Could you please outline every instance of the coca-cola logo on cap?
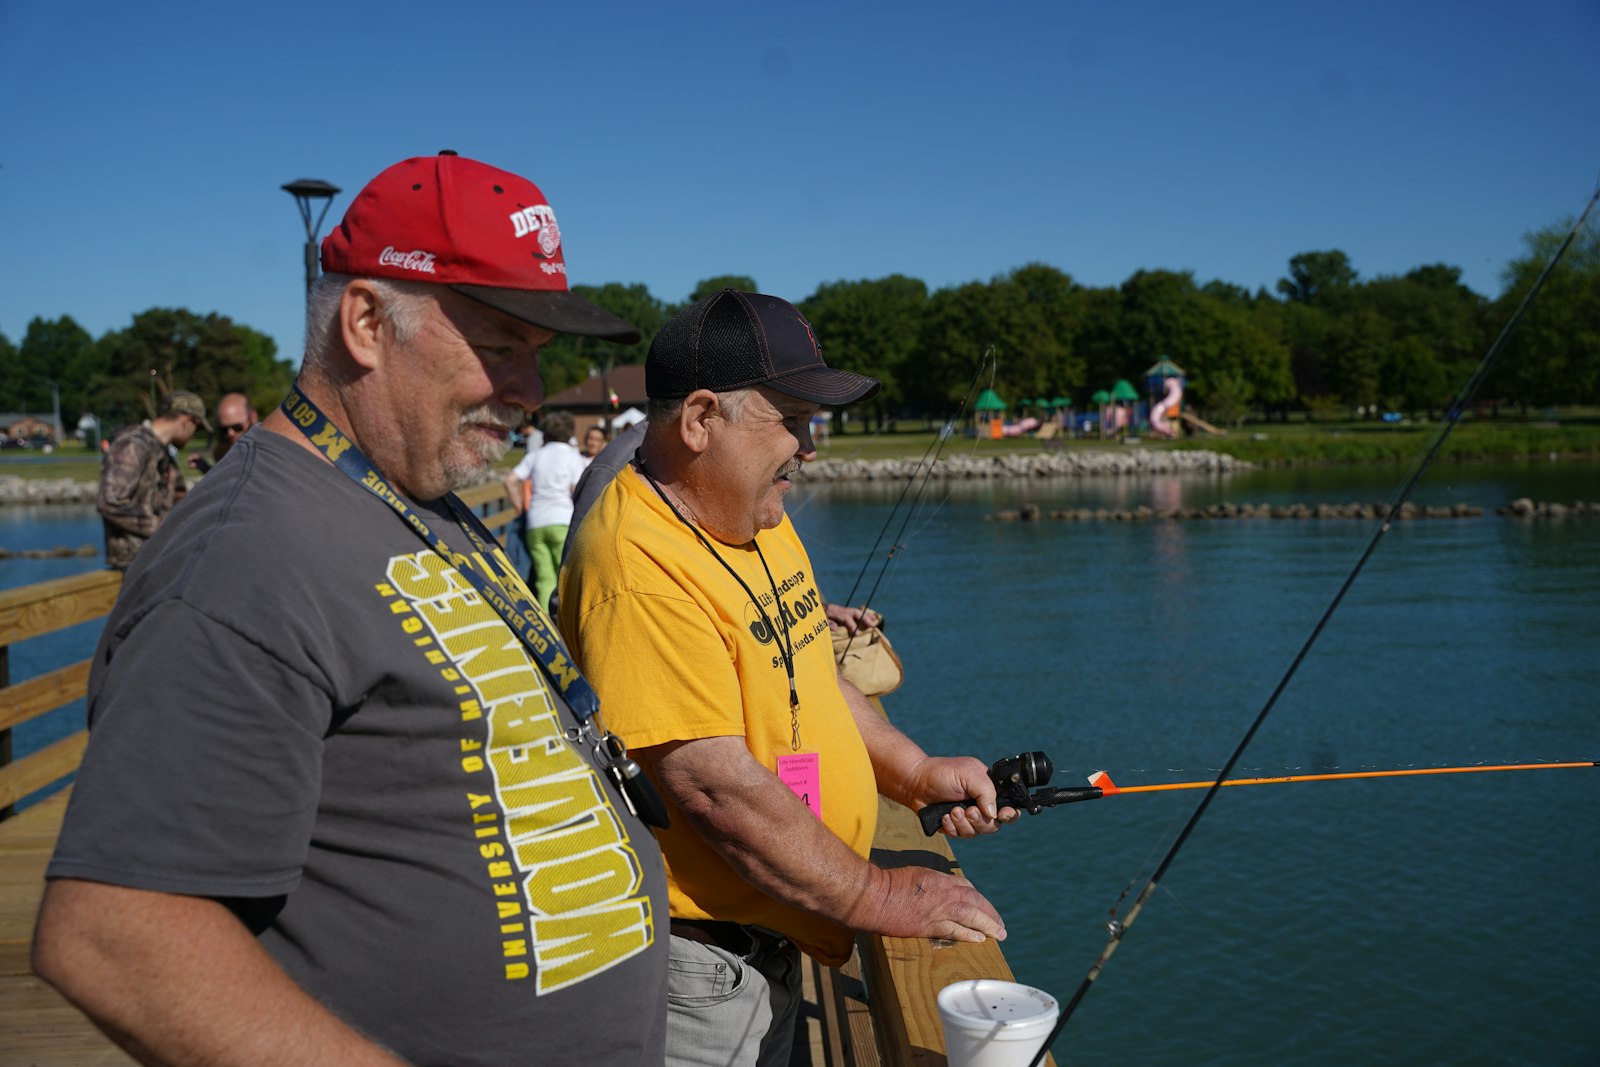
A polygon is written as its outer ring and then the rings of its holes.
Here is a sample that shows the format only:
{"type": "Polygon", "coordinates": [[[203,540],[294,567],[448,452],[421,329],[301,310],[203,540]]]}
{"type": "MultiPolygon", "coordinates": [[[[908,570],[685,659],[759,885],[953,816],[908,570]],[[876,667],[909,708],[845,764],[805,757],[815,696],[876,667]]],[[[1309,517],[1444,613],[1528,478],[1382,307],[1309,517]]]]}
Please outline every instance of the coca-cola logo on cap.
{"type": "Polygon", "coordinates": [[[393,246],[387,246],[380,254],[379,261],[380,265],[397,267],[402,269],[431,274],[436,273],[434,263],[437,254],[419,250],[398,253],[393,246]]]}

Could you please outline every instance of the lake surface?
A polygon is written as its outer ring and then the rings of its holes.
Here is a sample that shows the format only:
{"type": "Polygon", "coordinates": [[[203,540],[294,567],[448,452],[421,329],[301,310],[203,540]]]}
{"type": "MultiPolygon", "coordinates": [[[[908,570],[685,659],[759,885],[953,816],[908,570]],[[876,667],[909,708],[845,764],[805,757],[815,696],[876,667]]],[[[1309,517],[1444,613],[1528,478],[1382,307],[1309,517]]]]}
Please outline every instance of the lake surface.
{"type": "MultiPolygon", "coordinates": [[[[1063,1063],[1212,1064],[1600,1064],[1600,770],[1556,770],[1245,787],[1222,791],[1055,1046],[1063,1063]]],[[[929,751],[997,758],[1039,748],[1056,762],[1055,785],[1075,785],[1100,768],[1122,785],[1214,778],[1370,539],[1373,522],[1265,520],[1147,523],[985,523],[984,514],[1033,501],[1043,508],[1201,506],[1215,502],[1384,501],[1403,472],[1385,467],[1253,472],[1225,477],[933,484],[876,598],[908,671],[888,709],[929,751]]],[[[1600,471],[1591,466],[1438,467],[1414,494],[1419,503],[1479,503],[1490,515],[1395,525],[1236,769],[1236,777],[1424,766],[1590,760],[1600,757],[1600,520],[1541,522],[1500,518],[1491,510],[1519,496],[1567,502],[1600,497],[1600,471]]],[[[1199,791],[1124,796],[1048,810],[957,851],[965,870],[1007,919],[1006,956],[1020,979],[1068,999],[1105,945],[1107,919],[1126,910],[1201,796],[1199,791]]],[[[829,596],[844,598],[899,489],[837,485],[797,495],[793,507],[829,596]]]]}
{"type": "MultiPolygon", "coordinates": [[[[1600,769],[1469,774],[1223,789],[1055,1047],[1063,1064],[1600,1064],[1600,769]]],[[[1251,472],[1229,476],[930,484],[875,597],[907,669],[906,684],[886,701],[892,716],[930,751],[995,758],[1044,749],[1057,765],[1052,785],[1074,785],[1103,768],[1121,785],[1206,779],[1228,757],[1367,543],[1373,524],[1348,520],[1228,520],[1176,523],[993,523],[984,515],[1030,502],[1050,508],[1384,501],[1403,473],[1398,466],[1251,472]]],[[[1484,517],[1396,524],[1235,771],[1237,777],[1407,767],[1600,759],[1600,519],[1512,520],[1491,511],[1517,497],[1567,502],[1600,498],[1600,468],[1590,465],[1439,466],[1414,494],[1419,503],[1478,503],[1484,517]]],[[[1007,957],[1019,978],[1067,999],[1104,946],[1106,920],[1124,911],[1203,793],[1196,791],[1124,796],[1046,810],[986,839],[957,845],[960,862],[1008,921],[1007,957]]],[[[828,596],[844,600],[900,489],[882,485],[800,486],[790,503],[828,596]]],[[[0,545],[14,548],[101,543],[92,508],[0,509],[0,545]]],[[[11,675],[18,679],[93,653],[96,625],[14,648],[11,675]]],[[[0,561],[0,588],[101,566],[100,560],[0,561]]],[[[47,726],[56,735],[81,723],[80,709],[47,726]]],[[[42,730],[23,727],[18,749],[43,743],[42,730]]]]}

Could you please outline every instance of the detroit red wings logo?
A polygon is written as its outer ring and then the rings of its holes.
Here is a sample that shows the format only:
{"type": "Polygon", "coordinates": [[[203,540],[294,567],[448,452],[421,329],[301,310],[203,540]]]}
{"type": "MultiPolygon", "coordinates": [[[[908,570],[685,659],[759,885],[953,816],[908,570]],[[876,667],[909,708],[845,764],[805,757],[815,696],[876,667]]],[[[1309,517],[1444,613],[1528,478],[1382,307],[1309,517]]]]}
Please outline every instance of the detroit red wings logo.
{"type": "Polygon", "coordinates": [[[560,231],[552,215],[546,223],[539,229],[537,237],[541,250],[547,257],[555,255],[560,246],[560,231]]]}

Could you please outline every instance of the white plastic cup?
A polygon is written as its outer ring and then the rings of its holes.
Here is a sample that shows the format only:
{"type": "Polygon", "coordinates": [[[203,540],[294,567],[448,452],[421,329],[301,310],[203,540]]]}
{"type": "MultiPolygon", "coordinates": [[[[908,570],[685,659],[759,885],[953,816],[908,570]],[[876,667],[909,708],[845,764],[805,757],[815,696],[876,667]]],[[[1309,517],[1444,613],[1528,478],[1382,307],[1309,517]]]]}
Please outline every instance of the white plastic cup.
{"type": "Polygon", "coordinates": [[[948,1067],[1028,1067],[1059,1017],[1059,1004],[1051,995],[1030,986],[996,979],[979,979],[959,982],[944,987],[936,998],[945,1040],[948,1067]]]}

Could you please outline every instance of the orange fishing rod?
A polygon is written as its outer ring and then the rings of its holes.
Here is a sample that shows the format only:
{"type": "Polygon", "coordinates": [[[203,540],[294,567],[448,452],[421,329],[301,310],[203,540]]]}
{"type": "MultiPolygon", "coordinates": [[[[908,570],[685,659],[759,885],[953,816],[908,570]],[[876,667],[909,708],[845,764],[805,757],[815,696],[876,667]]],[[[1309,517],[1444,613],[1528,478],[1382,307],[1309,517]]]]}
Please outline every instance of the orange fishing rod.
{"type": "Polygon", "coordinates": [[[1091,786],[1100,790],[1102,796],[1187,789],[1305,782],[1446,774],[1600,767],[1600,761],[1567,762],[1415,768],[1318,774],[1198,781],[1117,787],[1103,770],[1096,772],[1088,778],[1091,786]]]}
{"type": "MultiPolygon", "coordinates": [[[[1587,761],[1408,768],[1331,773],[1164,783],[1118,787],[1104,770],[1089,775],[1089,786],[1047,787],[1054,768],[1047,754],[1036,750],[996,761],[988,772],[996,788],[997,805],[1036,815],[1045,808],[1123,794],[1270,784],[1450,774],[1600,767],[1600,761],[1587,761]]],[[[928,805],[917,812],[925,833],[931,835],[939,830],[941,818],[957,806],[973,806],[977,801],[969,799],[961,803],[944,802],[928,805]]]]}

